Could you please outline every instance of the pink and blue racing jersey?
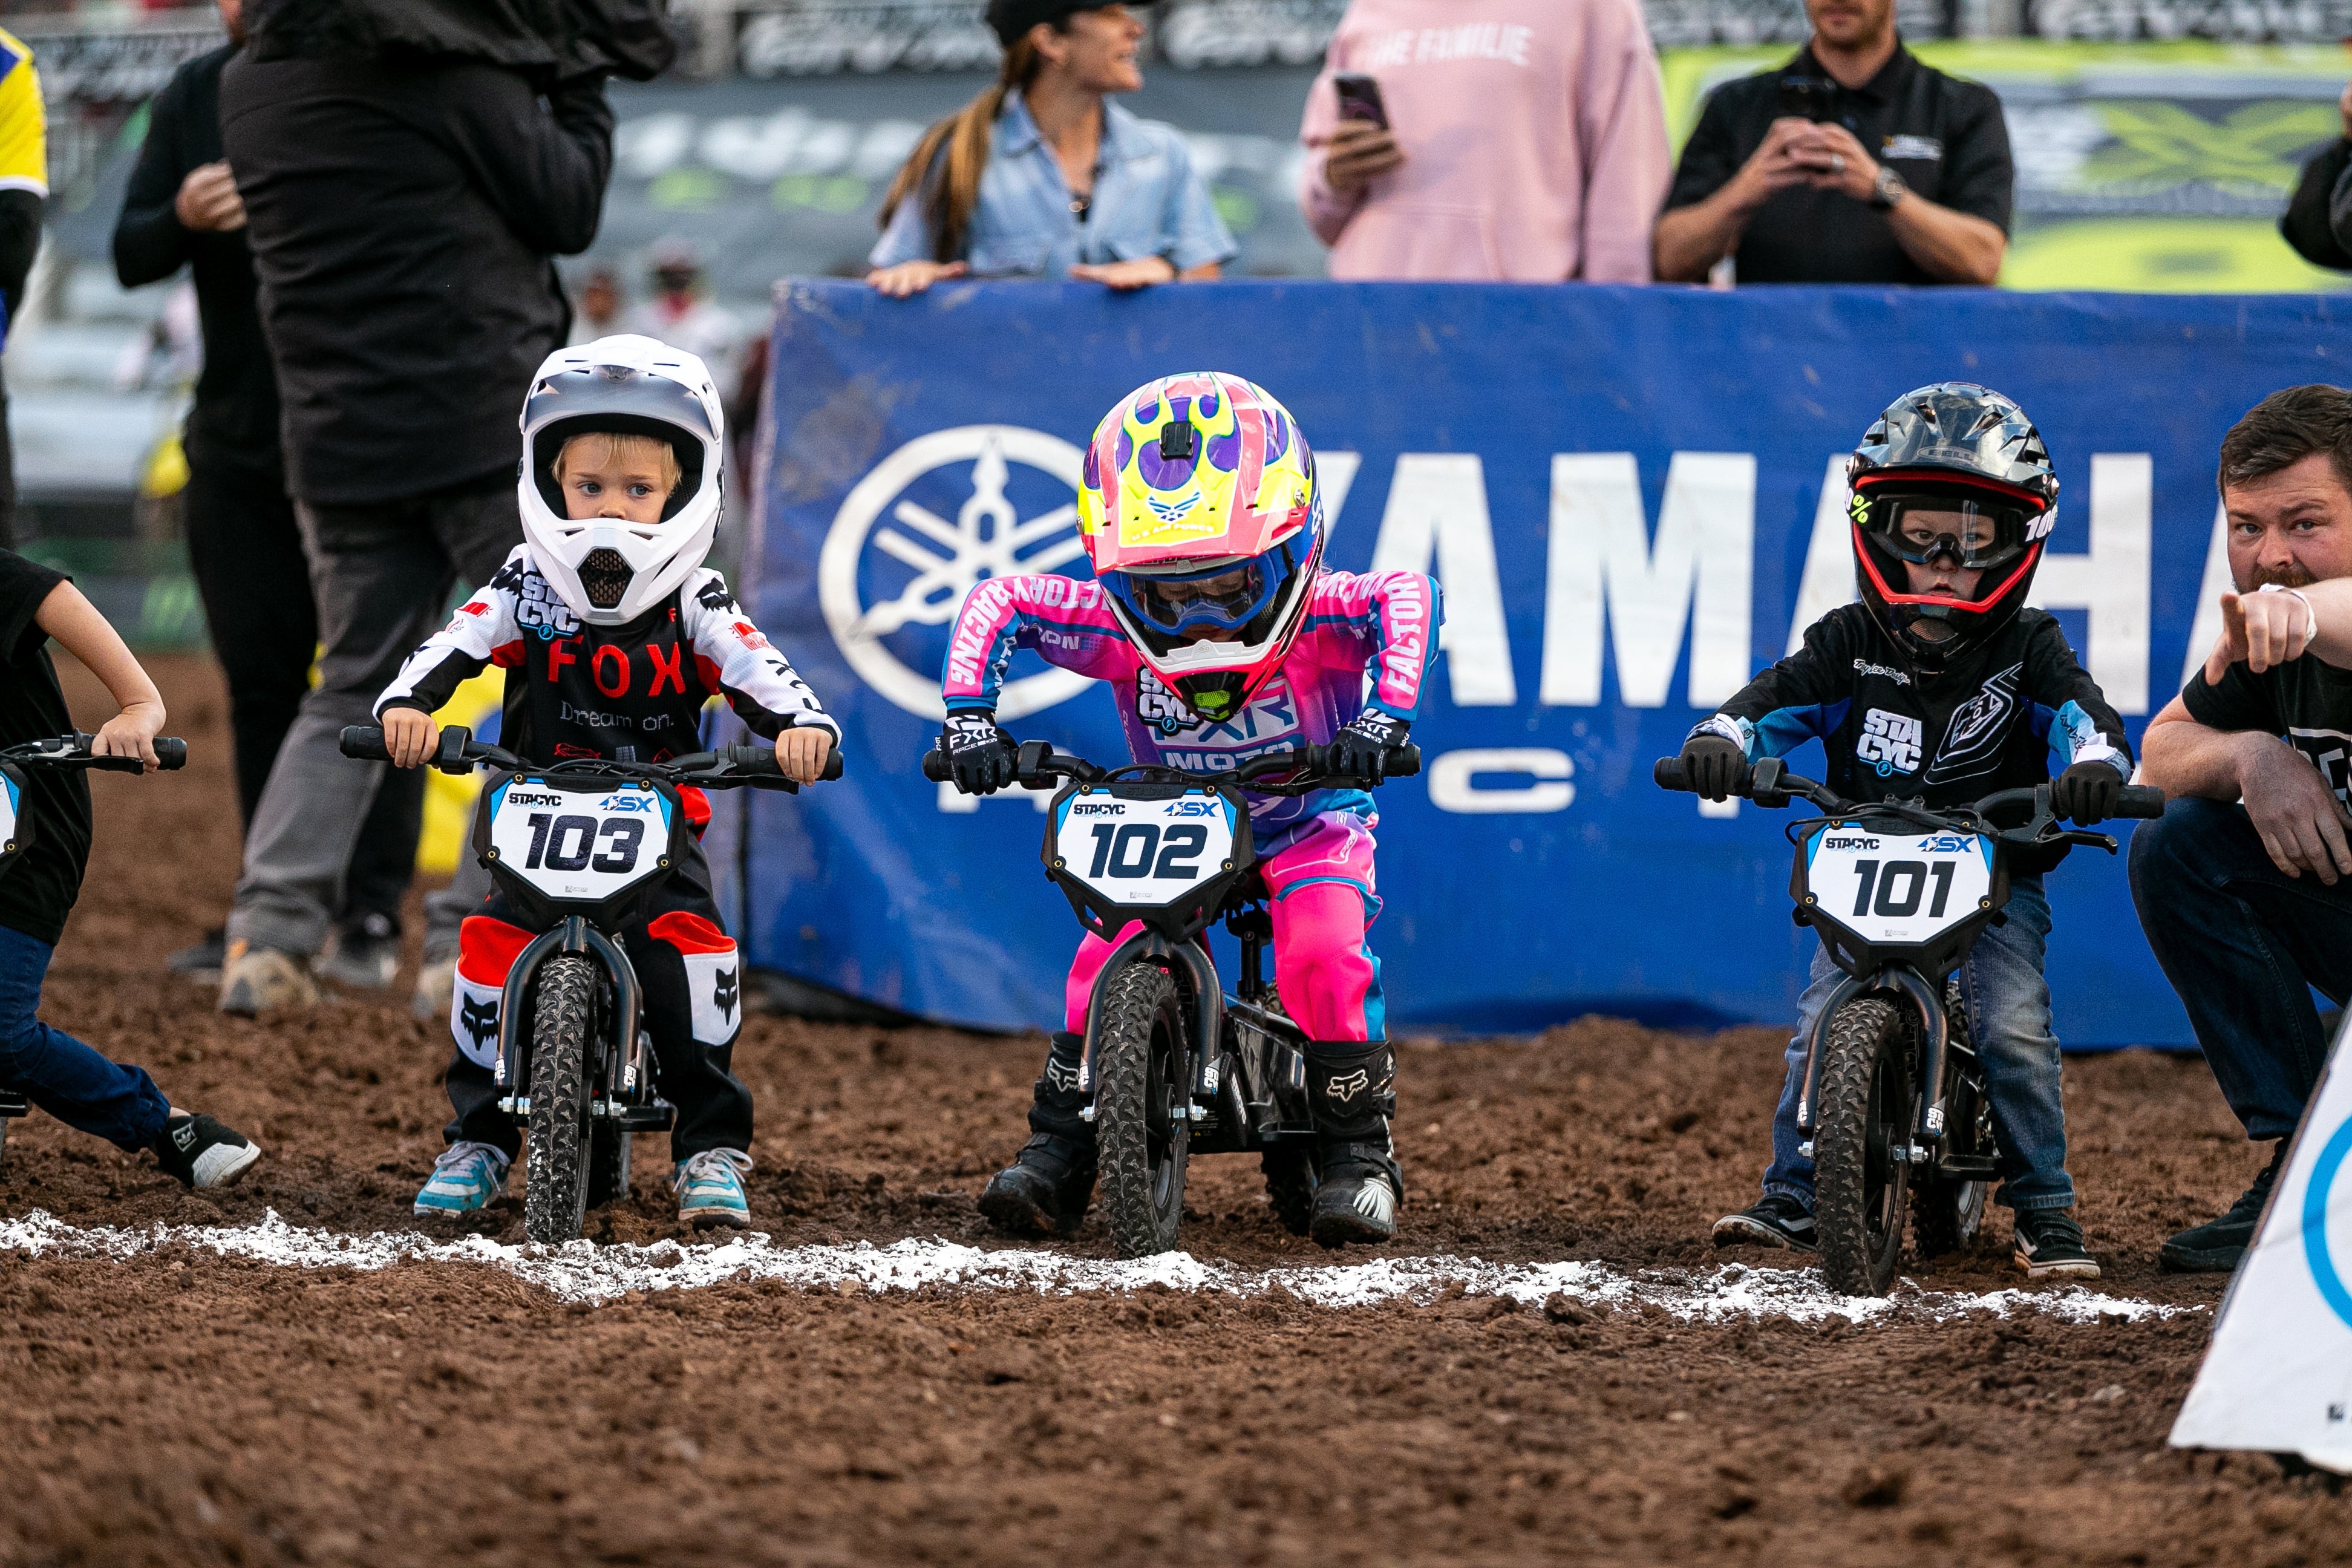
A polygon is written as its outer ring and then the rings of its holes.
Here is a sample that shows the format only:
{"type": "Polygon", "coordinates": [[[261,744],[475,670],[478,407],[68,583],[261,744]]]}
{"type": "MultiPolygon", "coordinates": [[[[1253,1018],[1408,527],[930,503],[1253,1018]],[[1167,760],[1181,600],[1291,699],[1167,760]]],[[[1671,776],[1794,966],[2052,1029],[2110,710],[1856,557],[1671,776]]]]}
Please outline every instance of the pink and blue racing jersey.
{"type": "MultiPolygon", "coordinates": [[[[950,712],[994,709],[1014,650],[1033,649],[1048,662],[1110,683],[1133,759],[1198,771],[1223,771],[1265,753],[1328,742],[1367,707],[1365,673],[1371,671],[1369,706],[1407,721],[1416,715],[1443,619],[1438,586],[1423,574],[1397,571],[1364,574],[1327,571],[1316,577],[1301,629],[1282,665],[1236,716],[1214,723],[1198,717],[1158,680],[1118,624],[1097,583],[1058,575],[1016,575],[986,579],[971,592],[961,609],[947,657],[943,695],[950,712]]],[[[1273,854],[1327,811],[1349,811],[1373,817],[1372,802],[1363,791],[1320,790],[1301,797],[1249,795],[1257,849],[1273,854]]]]}

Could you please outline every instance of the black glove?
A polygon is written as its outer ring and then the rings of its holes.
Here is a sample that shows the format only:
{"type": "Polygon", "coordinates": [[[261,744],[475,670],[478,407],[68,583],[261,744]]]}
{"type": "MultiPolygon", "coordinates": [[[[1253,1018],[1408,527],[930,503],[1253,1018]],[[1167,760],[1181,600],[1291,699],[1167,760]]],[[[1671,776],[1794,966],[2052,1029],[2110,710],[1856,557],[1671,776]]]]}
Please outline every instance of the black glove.
{"type": "Polygon", "coordinates": [[[1702,733],[1687,739],[1679,758],[1686,784],[1704,799],[1719,802],[1736,795],[1746,795],[1753,769],[1740,746],[1720,734],[1702,733]]]}
{"type": "Polygon", "coordinates": [[[1388,752],[1403,744],[1411,722],[1375,709],[1367,709],[1335,735],[1329,750],[1331,773],[1377,784],[1384,778],[1388,752]]]}
{"type": "Polygon", "coordinates": [[[943,726],[940,744],[949,756],[952,778],[957,788],[965,795],[986,795],[1006,787],[1014,782],[1017,747],[1013,740],[997,726],[992,710],[976,710],[950,714],[943,726]]]}
{"type": "Polygon", "coordinates": [[[2067,767],[2052,786],[2052,805],[2055,816],[2084,826],[2094,825],[2116,813],[2125,778],[2110,763],[2094,760],[2076,763],[2067,767]]]}

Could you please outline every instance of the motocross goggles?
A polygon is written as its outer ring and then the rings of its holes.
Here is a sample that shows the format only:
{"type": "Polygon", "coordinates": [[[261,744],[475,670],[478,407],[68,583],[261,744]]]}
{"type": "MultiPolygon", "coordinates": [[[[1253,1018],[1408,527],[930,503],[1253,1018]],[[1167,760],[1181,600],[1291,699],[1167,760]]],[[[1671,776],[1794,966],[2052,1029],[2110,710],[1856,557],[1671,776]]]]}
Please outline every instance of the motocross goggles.
{"type": "Polygon", "coordinates": [[[1295,597],[1306,564],[1297,545],[1307,542],[1307,536],[1283,543],[1259,556],[1184,563],[1188,571],[1115,570],[1100,574],[1099,579],[1123,612],[1130,634],[1150,652],[1164,656],[1188,645],[1205,642],[1250,646],[1265,643],[1277,632],[1295,597]]]}
{"type": "Polygon", "coordinates": [[[1945,559],[1960,570],[1997,571],[2021,561],[2031,547],[2048,533],[2052,519],[2046,510],[1989,487],[1979,489],[1949,484],[1907,485],[1881,483],[1855,495],[1856,521],[1874,546],[1895,560],[1925,566],[1945,559]]]}

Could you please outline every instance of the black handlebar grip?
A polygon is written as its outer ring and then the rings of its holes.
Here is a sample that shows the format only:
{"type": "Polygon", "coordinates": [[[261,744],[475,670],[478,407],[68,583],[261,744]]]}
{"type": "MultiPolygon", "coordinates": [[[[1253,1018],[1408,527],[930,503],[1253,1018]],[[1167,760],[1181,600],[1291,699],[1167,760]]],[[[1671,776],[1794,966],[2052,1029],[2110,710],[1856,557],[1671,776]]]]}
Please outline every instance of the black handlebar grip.
{"type": "Polygon", "coordinates": [[[1654,767],[1654,779],[1657,786],[1664,790],[1688,792],[1692,787],[1685,779],[1680,756],[1658,759],[1654,767]]]}
{"type": "Polygon", "coordinates": [[[340,748],[343,756],[356,760],[390,762],[383,730],[377,726],[355,726],[345,727],[341,733],[340,748]]]}
{"type": "Polygon", "coordinates": [[[184,768],[187,760],[187,744],[184,739],[173,737],[161,737],[152,742],[160,768],[168,771],[184,768]]]}
{"type": "Polygon", "coordinates": [[[759,776],[782,776],[782,771],[775,752],[772,748],[754,745],[728,747],[723,753],[725,760],[738,772],[759,776]]]}
{"type": "Polygon", "coordinates": [[[844,754],[841,746],[836,743],[829,749],[826,762],[819,775],[820,781],[829,781],[840,779],[844,773],[844,754]]]}
{"type": "Polygon", "coordinates": [[[1421,773],[1422,758],[1420,748],[1409,743],[1390,749],[1383,765],[1385,775],[1390,778],[1416,776],[1421,773]]]}
{"type": "Polygon", "coordinates": [[[925,779],[937,783],[948,782],[952,776],[951,763],[946,752],[934,747],[923,754],[921,768],[925,779]]]}
{"type": "Polygon", "coordinates": [[[2113,815],[2119,818],[2159,819],[2163,816],[2167,798],[2164,790],[2154,786],[2125,785],[2120,792],[2116,807],[2113,815]]]}

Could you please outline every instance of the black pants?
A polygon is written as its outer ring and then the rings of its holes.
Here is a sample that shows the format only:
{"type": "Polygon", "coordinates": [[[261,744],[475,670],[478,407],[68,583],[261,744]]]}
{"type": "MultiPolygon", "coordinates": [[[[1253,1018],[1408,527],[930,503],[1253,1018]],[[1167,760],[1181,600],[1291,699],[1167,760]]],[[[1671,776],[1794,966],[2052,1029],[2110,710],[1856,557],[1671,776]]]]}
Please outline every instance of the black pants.
{"type": "MultiPolygon", "coordinates": [[[[192,458],[185,500],[185,525],[192,564],[213,645],[226,679],[241,822],[248,825],[286,734],[307,691],[318,639],[318,622],[301,538],[279,469],[192,458]]],[[[396,921],[414,871],[426,774],[420,769],[396,772],[378,792],[352,858],[342,914],[348,923],[379,912],[396,921]]]]}
{"type": "MultiPolygon", "coordinates": [[[[671,1143],[675,1162],[717,1147],[749,1152],[752,1131],[752,1096],[730,1069],[732,1047],[740,1027],[742,968],[739,951],[725,934],[710,887],[708,864],[698,848],[688,853],[650,902],[646,919],[617,935],[640,981],[644,1026],[651,1037],[656,1089],[677,1109],[671,1143]]],[[[500,889],[463,922],[452,1015],[453,1053],[445,1079],[456,1115],[446,1129],[446,1139],[492,1144],[512,1159],[521,1147],[518,1126],[494,1104],[500,1093],[493,1079],[500,988],[521,949],[537,932],[520,922],[518,910],[500,889]]]]}

